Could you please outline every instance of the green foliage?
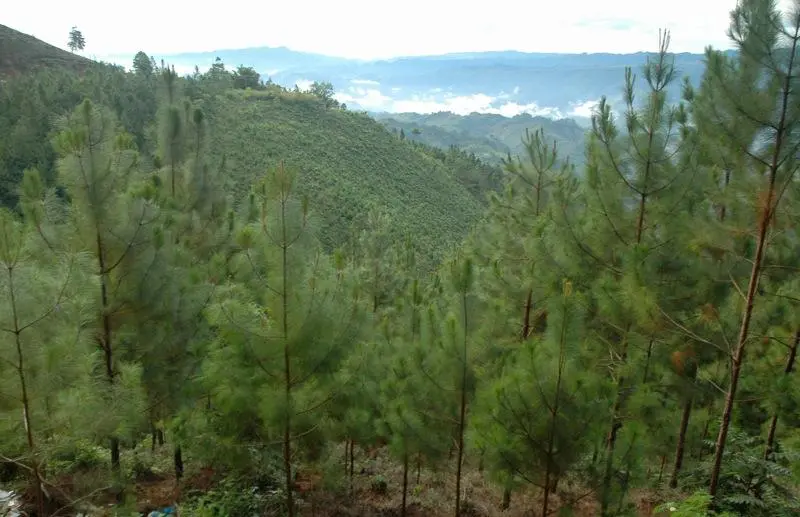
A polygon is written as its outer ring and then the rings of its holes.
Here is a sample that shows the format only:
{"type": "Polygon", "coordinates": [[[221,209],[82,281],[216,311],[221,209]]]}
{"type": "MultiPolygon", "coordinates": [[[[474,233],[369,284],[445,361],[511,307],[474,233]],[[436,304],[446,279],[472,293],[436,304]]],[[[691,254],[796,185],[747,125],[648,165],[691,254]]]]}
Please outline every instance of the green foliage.
{"type": "Polygon", "coordinates": [[[700,491],[694,493],[680,502],[670,502],[664,503],[656,508],[656,512],[663,512],[674,517],[733,517],[736,515],[728,512],[720,513],[709,510],[713,498],[706,492],[700,491]]]}
{"type": "Polygon", "coordinates": [[[73,53],[77,50],[83,50],[85,47],[85,39],[80,31],[74,26],[73,26],[69,34],[68,46],[73,53]]]}
{"type": "Polygon", "coordinates": [[[327,109],[312,97],[268,90],[254,93],[248,98],[244,92],[232,93],[219,100],[209,109],[209,124],[215,128],[209,146],[217,156],[224,153],[230,165],[225,186],[238,201],[246,198],[247,188],[266,167],[280,159],[296,165],[301,171],[297,186],[299,194],[306,195],[320,218],[319,237],[326,249],[331,250],[347,242],[351,226],[374,207],[380,206],[396,231],[413,236],[416,246],[426,254],[421,258],[425,267],[431,268],[442,255],[464,237],[469,227],[480,215],[481,203],[457,182],[455,169],[408,146],[402,146],[378,124],[357,113],[327,109]]]}
{"type": "Polygon", "coordinates": [[[371,478],[370,485],[371,491],[377,494],[381,495],[385,495],[388,490],[388,484],[386,480],[383,476],[379,475],[371,478]]]}
{"type": "Polygon", "coordinates": [[[204,517],[246,517],[252,515],[260,515],[264,514],[271,515],[276,511],[284,511],[282,505],[283,495],[280,490],[262,491],[258,487],[250,486],[242,480],[230,477],[224,480],[221,484],[196,498],[192,499],[181,507],[181,511],[193,516],[204,517]]]}
{"type": "Polygon", "coordinates": [[[391,467],[360,480],[363,493],[409,497],[409,470],[424,466],[440,479],[427,488],[419,476],[410,493],[423,499],[454,473],[456,514],[479,511],[473,495],[461,490],[475,464],[503,489],[507,506],[513,490],[543,492],[537,514],[571,514],[588,492],[598,499],[601,516],[634,514],[633,490],[645,490],[660,500],[692,496],[661,509],[677,515],[796,515],[799,382],[794,372],[799,338],[797,262],[796,107],[787,57],[778,40],[800,41],[775,29],[778,15],[767,1],[748,0],[735,10],[730,34],[743,51],[733,58],[709,51],[708,75],[697,92],[686,85],[683,104],[669,105],[667,91],[676,76],[666,34],[640,74],[646,86],[642,100],[634,71],[626,70],[622,110],[603,97],[593,117],[583,168],[575,169],[556,123],[551,131],[526,131],[516,159],[504,152],[503,175],[468,151],[436,149],[418,140],[475,122],[488,135],[531,122],[526,116],[487,130],[493,117],[429,117],[447,128],[405,127],[397,138],[366,116],[341,109],[330,83],[317,82],[308,93],[261,83],[253,67],[230,69],[218,58],[207,73],[180,77],[172,67],[137,53],[132,71],[100,66],[79,77],[57,72],[14,78],[0,94],[0,188],[0,323],[0,447],[27,475],[40,514],[53,479],[70,476],[77,497],[93,498],[92,481],[121,491],[126,482],[173,470],[178,481],[188,471],[214,474],[219,484],[206,494],[183,494],[191,515],[242,515],[295,512],[295,491],[306,500],[356,489],[353,459],[376,443],[387,445],[386,457],[402,466],[402,484],[391,467]],[[165,432],[173,451],[166,455],[155,438],[165,432]],[[153,432],[152,448],[123,449],[144,443],[153,432]],[[772,134],[772,146],[749,145],[772,134]],[[345,475],[341,468],[342,440],[347,453],[345,475]]]}

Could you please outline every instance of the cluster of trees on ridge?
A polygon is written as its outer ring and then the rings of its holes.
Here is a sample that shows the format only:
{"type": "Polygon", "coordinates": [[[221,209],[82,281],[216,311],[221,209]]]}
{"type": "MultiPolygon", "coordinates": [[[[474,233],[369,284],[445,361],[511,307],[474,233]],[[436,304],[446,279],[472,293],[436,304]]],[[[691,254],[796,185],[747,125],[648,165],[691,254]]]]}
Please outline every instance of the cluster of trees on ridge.
{"type": "Polygon", "coordinates": [[[526,136],[526,157],[505,160],[505,189],[490,194],[487,215],[433,273],[419,269],[413,234],[396,240],[385,215],[372,211],[364,229],[333,251],[323,250],[315,231],[318,221],[306,197],[297,195],[298,170],[282,161],[269,168],[241,203],[230,203],[221,187],[223,168],[208,159],[205,105],[220,87],[221,72],[213,69],[195,82],[180,79],[169,67],[153,68],[163,87],[152,110],[157,129],[153,156],[139,152],[149,144],[120,129],[112,108],[85,100],[57,123],[51,136],[55,159],[52,179],[29,167],[20,181],[17,209],[0,212],[1,328],[0,452],[28,478],[36,515],[52,514],[53,477],[89,443],[104,445],[115,491],[125,487],[123,460],[146,436],[166,431],[173,449],[175,477],[180,481],[189,463],[262,477],[275,460],[281,512],[296,515],[295,475],[299,466],[322,463],[345,441],[351,480],[353,447],[386,438],[389,452],[403,466],[401,514],[406,515],[411,470],[418,465],[434,471],[454,467],[453,513],[458,517],[469,503],[460,486],[466,465],[479,466],[504,489],[504,506],[526,485],[542,491],[536,513],[544,517],[578,502],[577,486],[596,498],[600,516],[632,515],[634,490],[667,486],[693,496],[674,505],[679,515],[794,515],[798,510],[798,383],[793,372],[800,339],[797,220],[800,104],[797,97],[800,9],[784,19],[769,0],[743,0],[733,12],[730,33],[740,52],[734,58],[709,48],[707,72],[699,89],[686,84],[682,104],[665,103],[665,87],[677,78],[664,33],[658,54],[638,76],[626,71],[623,128],[603,100],[593,117],[583,174],[578,175],[539,131],[526,136]],[[640,101],[633,96],[633,81],[646,80],[650,93],[640,101]]]}

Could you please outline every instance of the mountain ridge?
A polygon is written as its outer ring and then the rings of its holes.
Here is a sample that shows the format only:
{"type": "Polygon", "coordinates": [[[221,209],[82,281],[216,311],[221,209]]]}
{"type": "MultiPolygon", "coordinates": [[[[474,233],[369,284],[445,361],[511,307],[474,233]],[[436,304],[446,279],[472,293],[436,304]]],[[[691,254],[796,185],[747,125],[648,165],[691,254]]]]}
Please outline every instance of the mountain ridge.
{"type": "Polygon", "coordinates": [[[0,24],[0,78],[27,72],[36,68],[57,67],[80,71],[97,64],[93,60],[64,50],[35,37],[2,24],[0,24]]]}

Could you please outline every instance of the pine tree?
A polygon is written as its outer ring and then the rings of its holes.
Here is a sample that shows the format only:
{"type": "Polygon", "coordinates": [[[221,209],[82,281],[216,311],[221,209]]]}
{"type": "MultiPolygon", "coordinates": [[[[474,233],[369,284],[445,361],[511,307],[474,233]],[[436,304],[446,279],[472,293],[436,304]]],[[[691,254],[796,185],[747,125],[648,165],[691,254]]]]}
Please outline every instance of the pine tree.
{"type": "Polygon", "coordinates": [[[108,421],[105,431],[110,442],[112,468],[118,472],[120,465],[120,431],[134,422],[125,422],[125,416],[135,414],[138,395],[127,390],[138,389],[131,375],[139,375],[116,357],[118,350],[124,346],[127,332],[126,321],[130,319],[128,272],[136,267],[138,258],[149,248],[151,224],[157,216],[158,208],[153,202],[152,192],[145,179],[137,175],[137,157],[130,135],[117,132],[116,122],[108,110],[94,106],[87,99],[63,122],[63,128],[56,138],[56,145],[61,155],[59,162],[59,177],[71,199],[69,222],[72,231],[71,242],[75,250],[85,250],[92,255],[94,273],[98,279],[96,325],[96,342],[103,355],[103,373],[107,386],[108,421]]]}
{"type": "Polygon", "coordinates": [[[73,26],[69,34],[69,39],[68,46],[73,53],[77,50],[83,50],[85,47],[85,39],[82,34],[77,28],[73,26]]]}
{"type": "MultiPolygon", "coordinates": [[[[585,182],[569,205],[586,207],[577,219],[569,216],[570,208],[563,208],[559,219],[570,251],[564,267],[571,269],[582,263],[572,281],[591,292],[594,299],[589,314],[593,329],[608,346],[608,350],[598,350],[599,356],[611,357],[609,367],[617,386],[611,421],[604,447],[605,455],[601,486],[601,515],[610,514],[617,447],[621,429],[627,424],[630,431],[623,436],[628,448],[641,447],[644,431],[639,428],[646,420],[633,417],[637,411],[657,411],[660,395],[636,379],[646,380],[647,376],[639,373],[648,369],[656,339],[664,327],[663,307],[669,305],[672,289],[665,280],[679,278],[670,254],[675,253],[666,245],[672,237],[670,227],[680,223],[685,194],[690,191],[691,175],[687,174],[691,147],[686,145],[687,111],[681,106],[674,107],[667,104],[667,88],[675,79],[673,60],[668,53],[669,33],[660,34],[659,51],[643,68],[646,98],[641,105],[635,104],[636,78],[628,68],[625,79],[625,132],[620,132],[607,99],[602,99],[592,120],[585,182]]],[[[631,468],[641,463],[635,455],[629,456],[631,468]]],[[[619,487],[623,497],[629,483],[624,480],[619,487]]]]}
{"type": "Polygon", "coordinates": [[[584,302],[580,293],[573,293],[571,283],[565,280],[562,294],[548,301],[551,316],[546,335],[528,340],[512,351],[496,378],[487,382],[479,393],[474,417],[476,440],[483,444],[492,466],[501,474],[508,471],[543,489],[542,517],[550,514],[550,498],[560,479],[567,475],[600,429],[606,399],[602,396],[607,389],[598,374],[593,371],[582,350],[586,348],[582,314],[584,302]]]}
{"type": "Polygon", "coordinates": [[[736,304],[740,317],[738,336],[732,344],[730,377],[717,438],[709,488],[710,495],[717,496],[723,459],[744,361],[745,351],[752,340],[751,323],[760,303],[759,282],[764,271],[775,216],[779,210],[787,187],[793,180],[797,167],[797,136],[793,129],[800,114],[796,107],[796,60],[800,31],[800,11],[794,9],[784,20],[773,2],[765,0],[744,0],[731,12],[731,24],[728,34],[739,50],[735,57],[710,49],[706,53],[708,64],[704,82],[705,89],[698,94],[697,121],[715,129],[704,136],[714,142],[716,149],[729,149],[731,158],[725,162],[725,227],[738,229],[748,227],[753,236],[738,240],[748,271],[741,280],[735,276],[733,281],[742,286],[742,299],[736,304]],[[732,211],[730,205],[738,201],[732,211]]]}
{"type": "Polygon", "coordinates": [[[270,169],[264,180],[256,185],[250,197],[246,224],[238,229],[236,240],[237,252],[232,265],[233,282],[221,289],[209,311],[211,322],[219,328],[219,348],[213,351],[207,375],[211,382],[224,386],[227,393],[218,403],[224,410],[237,411],[235,406],[257,398],[259,406],[248,410],[257,421],[253,423],[282,445],[287,511],[294,516],[293,479],[296,444],[301,441],[307,445],[321,438],[315,433],[320,425],[319,414],[335,396],[335,373],[357,339],[360,328],[361,307],[350,278],[338,275],[330,258],[320,253],[310,226],[311,222],[305,200],[298,200],[294,193],[297,172],[281,163],[270,169]]]}
{"type": "Polygon", "coordinates": [[[432,397],[424,370],[420,368],[418,362],[431,348],[431,334],[426,327],[432,322],[429,318],[426,322],[425,314],[427,306],[419,278],[413,278],[400,298],[395,300],[394,310],[387,316],[387,341],[381,352],[385,366],[381,371],[383,377],[380,383],[381,434],[389,437],[390,450],[395,457],[402,460],[403,472],[401,515],[406,516],[409,469],[411,458],[417,458],[418,462],[424,457],[436,463],[446,454],[451,422],[438,416],[436,410],[436,396],[432,397]]]}
{"type": "MultiPolygon", "coordinates": [[[[5,208],[0,213],[0,264],[2,268],[0,306],[0,371],[9,382],[0,387],[0,399],[14,401],[10,407],[3,405],[0,411],[10,413],[2,419],[10,425],[9,434],[3,433],[2,450],[20,452],[19,433],[13,443],[5,440],[15,426],[22,433],[25,452],[20,455],[31,475],[39,515],[45,515],[45,477],[48,446],[52,446],[53,431],[58,430],[63,439],[66,432],[58,427],[63,422],[62,411],[81,411],[65,402],[84,385],[92,357],[81,330],[86,302],[84,287],[89,280],[84,273],[85,264],[81,253],[70,253],[58,248],[52,232],[46,240],[44,233],[49,233],[51,224],[44,219],[23,221],[5,208]],[[18,421],[18,414],[22,414],[22,425],[11,424],[18,421]]],[[[34,205],[53,206],[53,193],[45,193],[38,170],[26,170],[23,182],[23,203],[30,208],[34,205]]]]}

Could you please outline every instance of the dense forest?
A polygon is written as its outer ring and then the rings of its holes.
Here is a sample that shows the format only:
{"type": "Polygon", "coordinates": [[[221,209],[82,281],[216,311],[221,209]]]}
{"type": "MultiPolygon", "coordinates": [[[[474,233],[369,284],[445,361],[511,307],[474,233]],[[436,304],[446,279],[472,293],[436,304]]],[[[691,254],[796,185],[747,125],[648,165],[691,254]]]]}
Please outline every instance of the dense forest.
{"type": "Polygon", "coordinates": [[[682,101],[667,103],[666,89],[681,81],[669,50],[669,32],[660,33],[658,53],[640,70],[624,71],[625,105],[598,104],[586,137],[584,164],[577,168],[542,130],[525,134],[523,154],[502,160],[502,171],[457,148],[439,149],[396,137],[381,124],[336,102],[329,84],[315,83],[308,93],[262,81],[251,67],[228,69],[222,61],[186,77],[140,52],[130,71],[103,64],[70,68],[43,67],[1,79],[0,109],[0,488],[17,492],[25,515],[160,515],[223,516],[284,515],[790,516],[800,512],[800,385],[794,372],[800,339],[798,210],[800,8],[782,15],[771,0],[742,0],[732,13],[729,35],[739,52],[706,51],[707,69],[698,88],[684,80],[682,101]],[[648,95],[633,95],[643,80],[648,95]]]}

